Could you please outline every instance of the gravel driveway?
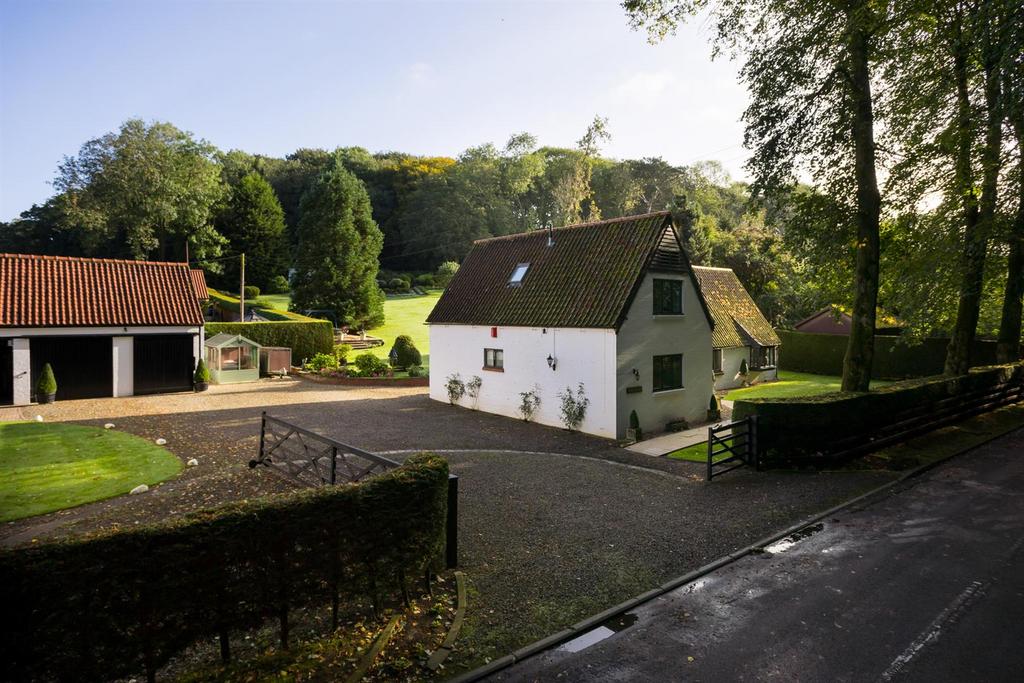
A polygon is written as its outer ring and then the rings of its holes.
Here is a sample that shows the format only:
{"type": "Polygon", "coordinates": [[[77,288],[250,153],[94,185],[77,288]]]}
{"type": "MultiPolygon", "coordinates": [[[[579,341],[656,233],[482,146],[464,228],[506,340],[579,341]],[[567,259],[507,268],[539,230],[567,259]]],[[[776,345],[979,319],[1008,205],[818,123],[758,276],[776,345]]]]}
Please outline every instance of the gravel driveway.
{"type": "Polygon", "coordinates": [[[202,395],[187,394],[78,401],[35,407],[22,414],[94,424],[112,421],[122,430],[150,438],[166,437],[170,449],[184,459],[196,457],[201,464],[143,496],[125,497],[5,525],[0,540],[8,544],[161,518],[219,502],[285,490],[290,484],[271,472],[245,466],[257,451],[260,410],[357,447],[401,456],[417,450],[438,450],[448,457],[460,481],[460,560],[473,585],[467,626],[448,671],[474,666],[564,627],[751,542],[779,528],[876,485],[892,474],[873,472],[805,474],[735,472],[706,485],[700,465],[632,453],[602,439],[430,402],[423,388],[373,389],[327,386],[296,380],[218,387],[202,395]]]}

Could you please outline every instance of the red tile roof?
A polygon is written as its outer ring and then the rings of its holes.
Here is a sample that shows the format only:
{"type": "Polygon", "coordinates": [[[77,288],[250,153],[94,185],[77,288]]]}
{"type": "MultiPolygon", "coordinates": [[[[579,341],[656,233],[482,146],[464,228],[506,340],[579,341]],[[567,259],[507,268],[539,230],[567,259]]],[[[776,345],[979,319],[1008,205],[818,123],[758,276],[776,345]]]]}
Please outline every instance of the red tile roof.
{"type": "Polygon", "coordinates": [[[679,245],[668,211],[558,228],[552,230],[553,245],[549,246],[547,231],[522,233],[477,241],[428,317],[427,322],[433,324],[496,325],[535,327],[619,328],[646,269],[689,272],[689,264],[679,245]],[[530,264],[520,284],[510,284],[510,277],[519,264],[530,264]]]}
{"type": "Polygon", "coordinates": [[[209,293],[205,279],[205,275],[203,269],[191,269],[190,272],[193,288],[198,299],[204,301],[210,298],[209,293]]]}
{"type": "Polygon", "coordinates": [[[149,326],[156,325],[195,326],[204,324],[193,276],[187,264],[18,254],[0,254],[0,327],[107,326],[149,326]]]}

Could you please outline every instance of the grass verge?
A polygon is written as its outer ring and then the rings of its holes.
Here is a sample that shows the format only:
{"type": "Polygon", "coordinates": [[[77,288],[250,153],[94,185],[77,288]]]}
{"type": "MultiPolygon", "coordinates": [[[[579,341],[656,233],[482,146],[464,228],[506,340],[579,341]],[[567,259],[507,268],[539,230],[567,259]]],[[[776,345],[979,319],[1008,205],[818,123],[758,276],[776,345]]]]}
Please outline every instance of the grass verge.
{"type": "MultiPolygon", "coordinates": [[[[724,398],[732,402],[739,399],[795,397],[820,395],[839,391],[841,387],[841,377],[784,371],[779,371],[778,380],[730,391],[724,398]]],[[[871,382],[871,387],[876,388],[892,384],[890,381],[876,380],[871,382]]]]}
{"type": "Polygon", "coordinates": [[[0,424],[0,522],[38,515],[120,495],[141,484],[154,484],[174,476],[182,469],[181,460],[165,449],[128,433],[80,425],[14,422],[0,424]]]}

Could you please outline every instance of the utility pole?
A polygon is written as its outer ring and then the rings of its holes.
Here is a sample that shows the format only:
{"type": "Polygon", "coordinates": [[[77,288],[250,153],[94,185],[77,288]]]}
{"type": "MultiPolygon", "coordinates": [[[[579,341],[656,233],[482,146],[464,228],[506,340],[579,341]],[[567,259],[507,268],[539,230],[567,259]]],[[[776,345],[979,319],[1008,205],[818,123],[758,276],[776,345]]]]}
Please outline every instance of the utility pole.
{"type": "Polygon", "coordinates": [[[243,252],[240,256],[240,322],[244,322],[245,312],[245,255],[243,252]]]}

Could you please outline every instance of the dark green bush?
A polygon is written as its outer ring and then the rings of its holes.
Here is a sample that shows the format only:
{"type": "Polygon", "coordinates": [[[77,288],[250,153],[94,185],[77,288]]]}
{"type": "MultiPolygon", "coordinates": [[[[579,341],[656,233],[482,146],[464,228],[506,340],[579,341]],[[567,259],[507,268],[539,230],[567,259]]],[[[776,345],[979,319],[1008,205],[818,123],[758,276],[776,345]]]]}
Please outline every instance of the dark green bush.
{"type": "Polygon", "coordinates": [[[369,377],[380,376],[386,373],[390,368],[388,362],[375,356],[373,353],[365,352],[355,357],[354,362],[356,370],[356,375],[362,377],[369,377]]]}
{"type": "MultiPolygon", "coordinates": [[[[942,373],[949,339],[929,338],[911,346],[901,342],[901,337],[876,335],[875,340],[875,352],[872,371],[873,379],[902,379],[933,376],[942,373]]],[[[841,375],[848,337],[840,335],[813,334],[782,330],[778,331],[782,343],[779,358],[780,369],[789,371],[828,375],[841,375]]],[[[972,350],[972,359],[976,365],[995,364],[995,341],[976,340],[972,350]]]]}
{"type": "Polygon", "coordinates": [[[407,335],[401,335],[396,338],[392,351],[396,359],[395,368],[404,369],[414,365],[419,365],[423,362],[421,354],[416,347],[411,337],[407,335]]]}
{"type": "Polygon", "coordinates": [[[392,278],[388,283],[387,288],[394,291],[403,292],[410,290],[410,282],[401,278],[392,278]]]}
{"type": "Polygon", "coordinates": [[[259,287],[251,285],[246,285],[244,291],[245,299],[248,301],[257,299],[260,295],[261,291],[259,287]]]}
{"type": "Polygon", "coordinates": [[[203,358],[200,358],[197,364],[194,374],[194,382],[198,384],[203,383],[209,383],[212,378],[203,358]]]}
{"type": "Polygon", "coordinates": [[[409,367],[407,371],[409,377],[421,377],[426,376],[426,372],[420,365],[414,365],[409,367]]]}
{"type": "Polygon", "coordinates": [[[642,441],[643,437],[642,430],[639,423],[638,415],[636,410],[632,410],[629,416],[629,428],[634,430],[635,437],[637,441],[642,441]]]}
{"type": "Polygon", "coordinates": [[[414,281],[417,286],[424,287],[432,287],[434,284],[434,274],[426,273],[416,276],[414,281]]]}
{"type": "Polygon", "coordinates": [[[268,294],[281,294],[286,293],[291,289],[287,278],[281,275],[276,275],[267,284],[266,290],[268,294]]]}
{"type": "Polygon", "coordinates": [[[352,346],[348,344],[338,344],[334,346],[334,354],[339,363],[346,363],[353,350],[352,346]]]}
{"type": "Polygon", "coordinates": [[[58,386],[50,363],[45,363],[38,379],[36,389],[38,395],[48,395],[55,394],[58,386]]]}
{"type": "Polygon", "coordinates": [[[969,374],[955,377],[941,376],[903,381],[868,392],[835,393],[808,397],[768,399],[740,399],[734,403],[733,420],[756,414],[758,422],[757,430],[760,449],[771,460],[780,462],[813,459],[834,449],[836,444],[855,439],[869,439],[879,430],[894,423],[909,408],[928,405],[943,399],[1012,382],[1017,383],[1024,381],[1024,364],[975,368],[969,374]]]}
{"type": "Polygon", "coordinates": [[[329,321],[317,321],[310,319],[266,322],[236,323],[206,323],[206,336],[211,337],[217,333],[224,332],[234,335],[241,335],[264,346],[288,347],[292,349],[292,361],[297,365],[318,353],[333,353],[334,344],[333,327],[329,321]]]}
{"type": "Polygon", "coordinates": [[[449,465],[433,454],[418,454],[398,468],[356,485],[330,486],[234,503],[149,526],[102,533],[91,538],[0,550],[0,603],[10,627],[0,644],[3,680],[105,680],[126,678],[144,670],[151,675],[174,656],[198,641],[239,634],[274,618],[287,618],[288,610],[330,604],[337,594],[344,598],[394,596],[411,579],[436,566],[444,549],[449,465]]]}

